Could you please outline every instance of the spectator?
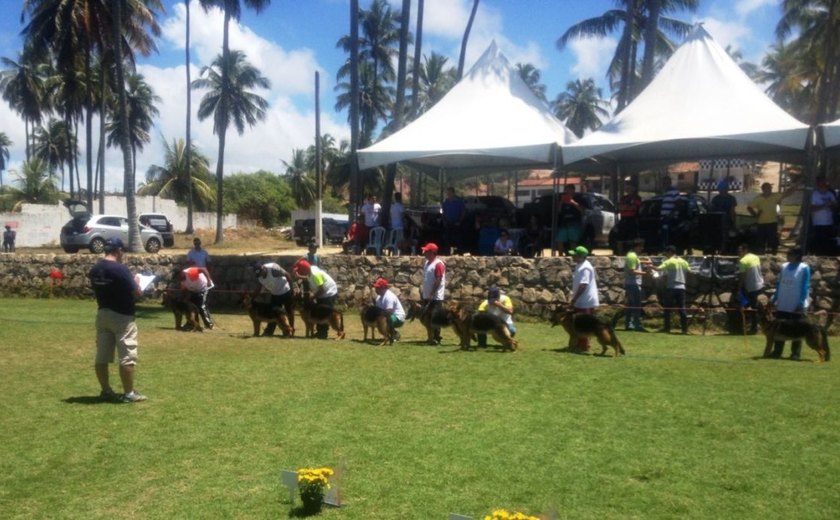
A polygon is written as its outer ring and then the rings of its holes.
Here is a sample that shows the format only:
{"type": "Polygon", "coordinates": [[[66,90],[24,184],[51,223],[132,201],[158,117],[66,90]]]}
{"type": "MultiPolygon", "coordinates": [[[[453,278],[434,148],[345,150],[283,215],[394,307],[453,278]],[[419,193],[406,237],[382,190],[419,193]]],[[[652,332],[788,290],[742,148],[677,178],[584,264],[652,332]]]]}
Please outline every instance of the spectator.
{"type": "MultiPolygon", "coordinates": [[[[587,259],[589,252],[584,246],[578,246],[574,249],[568,251],[569,256],[573,256],[576,264],[573,275],[572,292],[573,296],[570,301],[576,314],[593,314],[599,305],[599,296],[597,286],[595,269],[587,259]]],[[[578,344],[574,347],[580,352],[589,352],[590,348],[589,338],[585,336],[578,337],[578,344]]]]}
{"type": "Polygon", "coordinates": [[[320,258],[317,253],[319,246],[317,240],[313,238],[308,244],[308,251],[302,258],[307,261],[312,265],[318,266],[320,262],[320,258]]]}
{"type": "Polygon", "coordinates": [[[824,176],[818,176],[816,180],[817,189],[811,194],[811,202],[810,235],[808,241],[808,248],[811,253],[822,256],[832,256],[836,250],[834,219],[834,213],[838,206],[836,195],[830,189],[824,176]]]}
{"type": "MultiPolygon", "coordinates": [[[[331,276],[319,267],[313,266],[305,260],[299,260],[295,265],[293,270],[297,278],[307,280],[310,288],[313,291],[311,296],[317,304],[325,307],[334,308],[338,293],[338,286],[331,276]]],[[[320,339],[327,339],[329,330],[329,324],[323,323],[319,323],[316,327],[316,337],[320,339]]]]}
{"type": "MultiPolygon", "coordinates": [[[[787,254],[787,262],[783,264],[782,268],[778,276],[776,290],[771,301],[776,306],[775,319],[796,320],[805,320],[809,301],[811,271],[809,266],[803,262],[803,252],[801,248],[796,247],[789,250],[787,254]]],[[[791,344],[790,360],[799,360],[801,355],[801,340],[794,340],[791,344]]],[[[784,349],[784,341],[775,341],[771,357],[777,359],[781,357],[784,349]]]]}
{"type": "Polygon", "coordinates": [[[579,203],[574,199],[575,191],[575,186],[570,184],[565,186],[558,209],[558,226],[556,240],[561,246],[563,250],[567,250],[574,249],[579,242],[582,234],[583,209],[579,203]]]}
{"type": "Polygon", "coordinates": [[[461,248],[464,242],[461,237],[463,230],[464,219],[466,216],[466,206],[462,198],[457,196],[453,187],[446,188],[446,197],[442,204],[443,227],[444,227],[442,236],[445,254],[452,254],[452,247],[461,248]]]}
{"type": "Polygon", "coordinates": [[[639,236],[638,221],[638,213],[642,201],[634,185],[629,184],[626,189],[626,193],[619,201],[618,207],[619,211],[620,219],[618,223],[618,246],[619,252],[628,246],[628,244],[639,236]]]}
{"type": "Polygon", "coordinates": [[[663,187],[664,191],[662,196],[660,212],[661,238],[661,246],[664,248],[672,244],[673,232],[679,222],[679,206],[681,202],[686,202],[682,198],[678,189],[672,183],[669,176],[663,179],[663,187]]]}
{"type": "Polygon", "coordinates": [[[390,207],[390,229],[397,232],[394,242],[397,245],[401,243],[404,237],[404,218],[405,208],[402,202],[402,196],[400,192],[395,192],[393,196],[393,200],[390,207]]]}
{"type": "Polygon", "coordinates": [[[373,195],[369,195],[366,200],[361,209],[364,224],[358,231],[357,229],[359,244],[363,247],[367,244],[369,233],[372,228],[377,227],[381,225],[381,205],[377,202],[377,198],[373,195]]]}
{"type": "MultiPolygon", "coordinates": [[[[514,311],[513,303],[510,297],[502,293],[498,287],[491,287],[488,291],[487,298],[478,307],[478,312],[486,312],[496,316],[504,321],[512,337],[516,335],[516,328],[512,318],[514,311]]],[[[487,347],[487,334],[476,334],[478,347],[487,347]]]]}
{"type": "Polygon", "coordinates": [[[524,231],[520,240],[520,254],[528,259],[536,256],[542,256],[542,251],[544,247],[542,235],[543,235],[543,228],[537,215],[531,215],[527,226],[524,231]]]}
{"type": "Polygon", "coordinates": [[[208,268],[210,263],[210,257],[208,252],[202,248],[202,244],[200,239],[197,237],[193,239],[194,247],[187,254],[187,261],[189,265],[204,268],[208,268]]]}
{"type": "Polygon", "coordinates": [[[666,278],[666,285],[663,305],[664,309],[664,324],[662,332],[670,333],[671,327],[671,313],[673,309],[678,309],[682,334],[688,334],[688,323],[685,301],[686,274],[691,270],[687,261],[676,255],[676,250],[674,246],[670,245],[665,248],[666,260],[654,268],[664,273],[666,278]]]}
{"type": "Polygon", "coordinates": [[[771,184],[765,182],[761,186],[761,194],[754,198],[750,203],[747,208],[751,215],[757,217],[757,229],[758,251],[763,254],[767,253],[776,254],[779,246],[779,212],[778,207],[782,200],[793,194],[795,190],[789,190],[782,193],[773,193],[771,184]]]}
{"type": "Polygon", "coordinates": [[[494,254],[497,256],[509,256],[515,252],[516,250],[514,242],[510,239],[508,231],[505,229],[501,229],[499,237],[494,244],[494,254]]]}
{"type": "MultiPolygon", "coordinates": [[[[430,317],[435,311],[442,312],[445,293],[446,277],[446,266],[442,259],[438,257],[439,247],[433,243],[428,243],[420,249],[425,258],[422,268],[422,274],[421,297],[425,304],[424,312],[430,317]]],[[[431,345],[438,345],[441,340],[440,328],[429,326],[428,331],[427,343],[431,345]]]]}
{"type": "Polygon", "coordinates": [[[723,214],[722,247],[726,250],[726,243],[729,232],[735,228],[735,220],[736,216],[735,209],[737,205],[737,200],[733,195],[729,193],[728,181],[721,181],[718,185],[718,194],[713,197],[710,202],[710,211],[723,214]]]}
{"type": "Polygon", "coordinates": [[[749,252],[747,244],[740,244],[738,247],[739,262],[738,267],[738,285],[735,294],[743,313],[743,308],[749,308],[750,323],[749,334],[757,334],[758,318],[757,310],[758,297],[764,289],[764,281],[761,270],[761,262],[758,256],[749,252]]]}
{"type": "Polygon", "coordinates": [[[118,401],[132,403],[146,400],[145,396],[136,391],[134,377],[138,354],[138,331],[135,320],[135,301],[142,295],[136,279],[122,263],[125,247],[121,239],[107,239],[105,246],[105,257],[97,262],[90,271],[89,276],[97,301],[95,373],[101,388],[100,399],[107,401],[118,401]],[[124,393],[120,398],[112,389],[109,382],[109,364],[115,361],[115,349],[119,360],[119,373],[124,393]]]}
{"type": "MultiPolygon", "coordinates": [[[[273,262],[269,262],[262,265],[258,263],[253,266],[258,285],[253,295],[255,299],[263,290],[270,295],[269,305],[283,308],[287,315],[290,327],[294,330],[293,288],[294,284],[292,276],[278,264],[273,262]]],[[[277,323],[269,321],[262,335],[267,336],[273,336],[277,323]]],[[[284,331],[283,336],[288,337],[288,332],[284,331]]]]}
{"type": "Polygon", "coordinates": [[[375,306],[385,311],[388,315],[388,321],[390,336],[397,342],[400,338],[400,334],[396,329],[401,327],[404,323],[406,315],[403,307],[397,296],[390,290],[388,281],[383,278],[378,278],[373,285],[374,290],[377,295],[375,302],[375,306]]]}
{"type": "Polygon", "coordinates": [[[364,229],[364,217],[360,214],[350,226],[343,242],[342,243],[342,252],[348,254],[359,254],[364,246],[365,245],[362,241],[360,237],[361,230],[364,229]]]}
{"type": "Polygon", "coordinates": [[[640,259],[638,255],[643,251],[644,239],[637,238],[632,241],[633,247],[625,256],[624,275],[625,301],[625,330],[632,331],[647,332],[641,324],[642,286],[643,266],[651,261],[640,259]]]}
{"type": "Polygon", "coordinates": [[[199,313],[206,328],[213,330],[214,324],[206,303],[207,295],[208,291],[213,287],[213,283],[209,273],[206,267],[191,266],[179,273],[181,289],[185,291],[190,301],[199,308],[199,313]]]}
{"type": "Polygon", "coordinates": [[[3,234],[3,251],[7,253],[14,253],[15,251],[16,231],[12,229],[10,225],[5,225],[5,230],[3,234]]]}

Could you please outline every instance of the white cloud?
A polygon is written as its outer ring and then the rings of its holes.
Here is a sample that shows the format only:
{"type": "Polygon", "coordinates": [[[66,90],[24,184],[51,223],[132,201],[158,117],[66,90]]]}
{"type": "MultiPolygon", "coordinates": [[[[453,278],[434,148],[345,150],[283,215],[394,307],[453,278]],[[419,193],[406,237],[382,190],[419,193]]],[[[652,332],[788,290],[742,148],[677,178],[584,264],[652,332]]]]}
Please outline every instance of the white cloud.
{"type": "Polygon", "coordinates": [[[767,7],[777,7],[779,4],[778,0],[738,0],[735,5],[735,12],[741,17],[746,16],[757,10],[767,7]]]}
{"type": "Polygon", "coordinates": [[[583,79],[592,78],[598,83],[602,82],[608,68],[610,61],[614,55],[617,44],[617,40],[611,37],[601,38],[596,38],[581,38],[570,41],[567,47],[575,57],[575,62],[571,67],[571,73],[577,78],[583,79]]]}

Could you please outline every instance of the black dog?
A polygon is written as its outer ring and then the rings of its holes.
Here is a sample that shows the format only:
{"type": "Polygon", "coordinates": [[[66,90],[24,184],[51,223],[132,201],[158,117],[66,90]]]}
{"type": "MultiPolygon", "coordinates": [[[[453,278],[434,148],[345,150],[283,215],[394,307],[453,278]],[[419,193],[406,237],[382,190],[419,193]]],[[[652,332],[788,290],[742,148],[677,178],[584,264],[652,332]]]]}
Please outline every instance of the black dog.
{"type": "Polygon", "coordinates": [[[375,331],[379,331],[383,338],[380,346],[386,343],[393,344],[394,339],[391,333],[388,321],[389,317],[388,313],[384,310],[374,305],[368,305],[361,311],[361,316],[364,333],[363,341],[367,341],[368,331],[370,328],[371,339],[375,339],[375,331]]]}

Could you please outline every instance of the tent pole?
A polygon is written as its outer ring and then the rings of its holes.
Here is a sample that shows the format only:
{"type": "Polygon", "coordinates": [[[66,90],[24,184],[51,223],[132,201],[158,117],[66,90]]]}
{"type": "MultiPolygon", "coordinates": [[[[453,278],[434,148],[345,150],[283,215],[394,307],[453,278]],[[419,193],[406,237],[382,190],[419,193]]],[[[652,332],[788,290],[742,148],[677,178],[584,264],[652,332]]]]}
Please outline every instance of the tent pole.
{"type": "Polygon", "coordinates": [[[802,224],[800,232],[799,242],[804,254],[808,254],[808,238],[811,222],[811,210],[812,196],[815,186],[816,178],[818,174],[821,137],[821,133],[818,126],[812,126],[809,132],[806,149],[805,176],[805,190],[800,213],[802,224]]]}
{"type": "MultiPolygon", "coordinates": [[[[557,203],[559,183],[558,157],[559,153],[559,148],[555,147],[554,152],[554,167],[552,175],[553,184],[552,185],[552,204],[550,240],[552,257],[557,256],[556,234],[557,230],[557,214],[558,208],[557,203]]],[[[566,171],[566,183],[567,181],[568,174],[566,171]]]]}

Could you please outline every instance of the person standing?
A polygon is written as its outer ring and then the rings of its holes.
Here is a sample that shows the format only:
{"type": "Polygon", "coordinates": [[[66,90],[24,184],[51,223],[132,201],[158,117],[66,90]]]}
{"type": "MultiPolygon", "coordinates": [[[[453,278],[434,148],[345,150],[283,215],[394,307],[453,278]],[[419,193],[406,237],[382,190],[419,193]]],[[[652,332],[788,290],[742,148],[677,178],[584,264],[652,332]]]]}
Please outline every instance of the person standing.
{"type": "Polygon", "coordinates": [[[206,249],[202,249],[202,244],[200,239],[197,236],[193,241],[194,247],[187,254],[187,263],[192,266],[206,268],[208,268],[210,261],[210,256],[206,249]]]}
{"type": "Polygon", "coordinates": [[[765,182],[761,186],[761,194],[756,197],[749,203],[748,208],[749,213],[757,218],[757,238],[759,246],[759,252],[763,254],[767,253],[776,254],[779,246],[779,214],[778,207],[782,200],[793,194],[795,190],[789,190],[785,192],[773,193],[771,184],[765,182]]]}
{"type": "Polygon", "coordinates": [[[381,225],[381,205],[377,202],[377,198],[373,195],[368,195],[366,200],[361,209],[361,211],[364,221],[364,226],[357,230],[359,237],[360,244],[363,250],[368,241],[370,230],[381,225]]]}
{"type": "Polygon", "coordinates": [[[122,262],[125,246],[121,239],[116,238],[105,241],[105,256],[97,262],[89,272],[89,277],[97,301],[95,373],[101,388],[100,399],[108,401],[120,401],[128,403],[143,401],[148,398],[135,390],[135,369],[138,357],[138,331],[135,320],[135,302],[142,294],[136,279],[122,262]],[[108,365],[115,361],[115,350],[119,360],[119,375],[122,383],[124,394],[119,397],[110,386],[108,365]]]}
{"type": "Polygon", "coordinates": [[[392,341],[399,341],[400,335],[396,329],[402,327],[406,318],[406,314],[402,305],[399,299],[390,289],[389,281],[380,277],[374,282],[373,287],[377,296],[374,302],[375,306],[387,313],[389,330],[392,341]]]}
{"type": "Polygon", "coordinates": [[[632,250],[631,242],[639,236],[638,221],[638,214],[642,201],[634,185],[628,184],[625,195],[619,200],[618,206],[620,218],[618,222],[618,246],[620,249],[627,248],[628,251],[632,250]]]}
{"type": "Polygon", "coordinates": [[[317,240],[313,238],[309,241],[308,246],[308,252],[301,258],[308,262],[312,265],[318,266],[320,262],[320,258],[317,253],[319,246],[317,240]]]}
{"type": "MultiPolygon", "coordinates": [[[[478,312],[486,312],[500,318],[506,325],[512,338],[516,335],[516,329],[512,317],[514,313],[514,309],[512,301],[510,297],[502,293],[498,287],[491,287],[488,291],[487,298],[478,306],[478,312]]],[[[487,347],[487,334],[480,333],[476,335],[478,347],[487,347]]]]}
{"type": "Polygon", "coordinates": [[[756,311],[758,302],[758,297],[764,289],[764,280],[761,271],[761,260],[757,255],[750,253],[747,244],[743,243],[738,246],[738,254],[739,258],[738,269],[738,285],[736,290],[735,297],[739,299],[742,315],[745,307],[749,309],[750,323],[749,334],[757,334],[758,316],[756,311]]]}
{"type": "Polygon", "coordinates": [[[835,240],[836,236],[834,222],[834,213],[838,206],[836,195],[830,189],[824,176],[819,176],[816,180],[817,189],[811,194],[811,204],[810,235],[808,241],[808,250],[813,254],[823,256],[832,256],[837,249],[835,240]]]}
{"type": "Polygon", "coordinates": [[[443,234],[442,236],[445,254],[452,254],[452,247],[461,248],[465,243],[462,236],[464,229],[464,220],[466,216],[466,206],[462,198],[457,196],[453,187],[446,188],[446,199],[441,203],[443,222],[443,234]]]}
{"type": "MultiPolygon", "coordinates": [[[[572,250],[568,250],[568,254],[573,257],[576,264],[573,275],[571,304],[576,314],[593,314],[599,305],[599,297],[595,269],[587,259],[589,252],[584,246],[578,246],[572,250]]],[[[576,347],[579,352],[589,352],[590,348],[589,338],[585,336],[580,336],[576,347]]]]}
{"type": "Polygon", "coordinates": [[[722,249],[729,251],[727,247],[727,240],[730,231],[734,229],[735,227],[737,200],[729,191],[729,185],[727,181],[721,181],[718,185],[718,194],[713,197],[710,202],[710,210],[715,213],[720,213],[723,215],[722,226],[722,239],[720,243],[722,249]]]}
{"type": "Polygon", "coordinates": [[[3,234],[3,248],[4,252],[9,253],[14,253],[15,251],[16,231],[12,229],[10,225],[5,225],[5,230],[3,234]]]}
{"type": "Polygon", "coordinates": [[[404,238],[404,218],[405,208],[402,202],[402,196],[400,192],[395,192],[393,196],[393,200],[390,207],[390,219],[389,221],[390,229],[395,232],[393,243],[398,254],[399,251],[398,246],[404,238]]]}
{"type": "MultiPolygon", "coordinates": [[[[438,255],[439,247],[434,243],[428,243],[420,249],[425,258],[422,268],[422,274],[421,297],[425,304],[424,313],[429,319],[434,313],[442,311],[445,293],[446,276],[446,265],[438,255]]],[[[438,345],[442,339],[439,327],[434,327],[430,324],[427,328],[427,343],[431,345],[438,345]]]]}
{"type": "MultiPolygon", "coordinates": [[[[294,331],[293,288],[294,284],[291,275],[275,262],[269,262],[264,264],[255,263],[254,268],[258,283],[257,288],[253,295],[255,299],[263,290],[270,295],[270,306],[283,308],[287,315],[290,327],[294,331]]],[[[262,335],[267,336],[273,336],[277,323],[272,321],[268,323],[262,335]]],[[[283,336],[288,337],[288,333],[284,331],[283,336]]]]}
{"type": "MultiPolygon", "coordinates": [[[[307,280],[311,291],[311,298],[314,299],[316,304],[330,308],[334,308],[338,293],[338,287],[335,281],[327,272],[316,266],[311,265],[307,260],[299,260],[294,266],[293,271],[298,278],[307,280]]],[[[320,339],[327,339],[329,331],[329,324],[323,323],[319,323],[316,327],[316,337],[320,339]]]]}
{"type": "Polygon", "coordinates": [[[660,211],[661,241],[661,246],[664,248],[671,244],[673,238],[672,233],[679,222],[679,207],[681,196],[679,190],[672,183],[669,176],[663,179],[663,185],[664,191],[662,195],[660,211]]]}
{"type": "Polygon", "coordinates": [[[662,331],[670,334],[671,326],[671,313],[674,308],[679,311],[681,331],[683,335],[688,334],[688,323],[686,308],[686,275],[690,270],[690,266],[686,260],[676,255],[676,247],[668,245],[665,250],[666,260],[654,268],[664,273],[666,278],[666,285],[663,305],[664,309],[664,325],[662,331]]]}
{"type": "MultiPolygon", "coordinates": [[[[783,265],[778,277],[776,290],[771,300],[776,309],[775,318],[787,320],[803,320],[807,319],[805,314],[808,306],[809,300],[811,271],[809,265],[803,262],[803,250],[799,247],[794,247],[787,252],[787,261],[783,265]]],[[[790,360],[799,360],[801,355],[801,340],[792,340],[790,360]]],[[[770,357],[778,359],[782,356],[785,341],[776,341],[770,357]]]]}
{"type": "Polygon", "coordinates": [[[576,247],[580,240],[582,233],[583,209],[577,200],[575,200],[575,186],[570,184],[564,187],[564,192],[561,196],[558,211],[558,227],[555,240],[563,250],[572,249],[576,247]]]}
{"type": "Polygon", "coordinates": [[[624,276],[625,302],[625,330],[630,331],[648,332],[641,324],[642,286],[643,264],[649,264],[650,260],[641,260],[638,255],[642,252],[644,240],[640,238],[633,239],[633,248],[625,255],[624,276]]]}
{"type": "Polygon", "coordinates": [[[181,289],[186,291],[190,302],[197,306],[201,317],[205,327],[212,330],[215,326],[206,303],[207,293],[213,285],[209,272],[206,267],[191,266],[180,273],[181,289]]]}

